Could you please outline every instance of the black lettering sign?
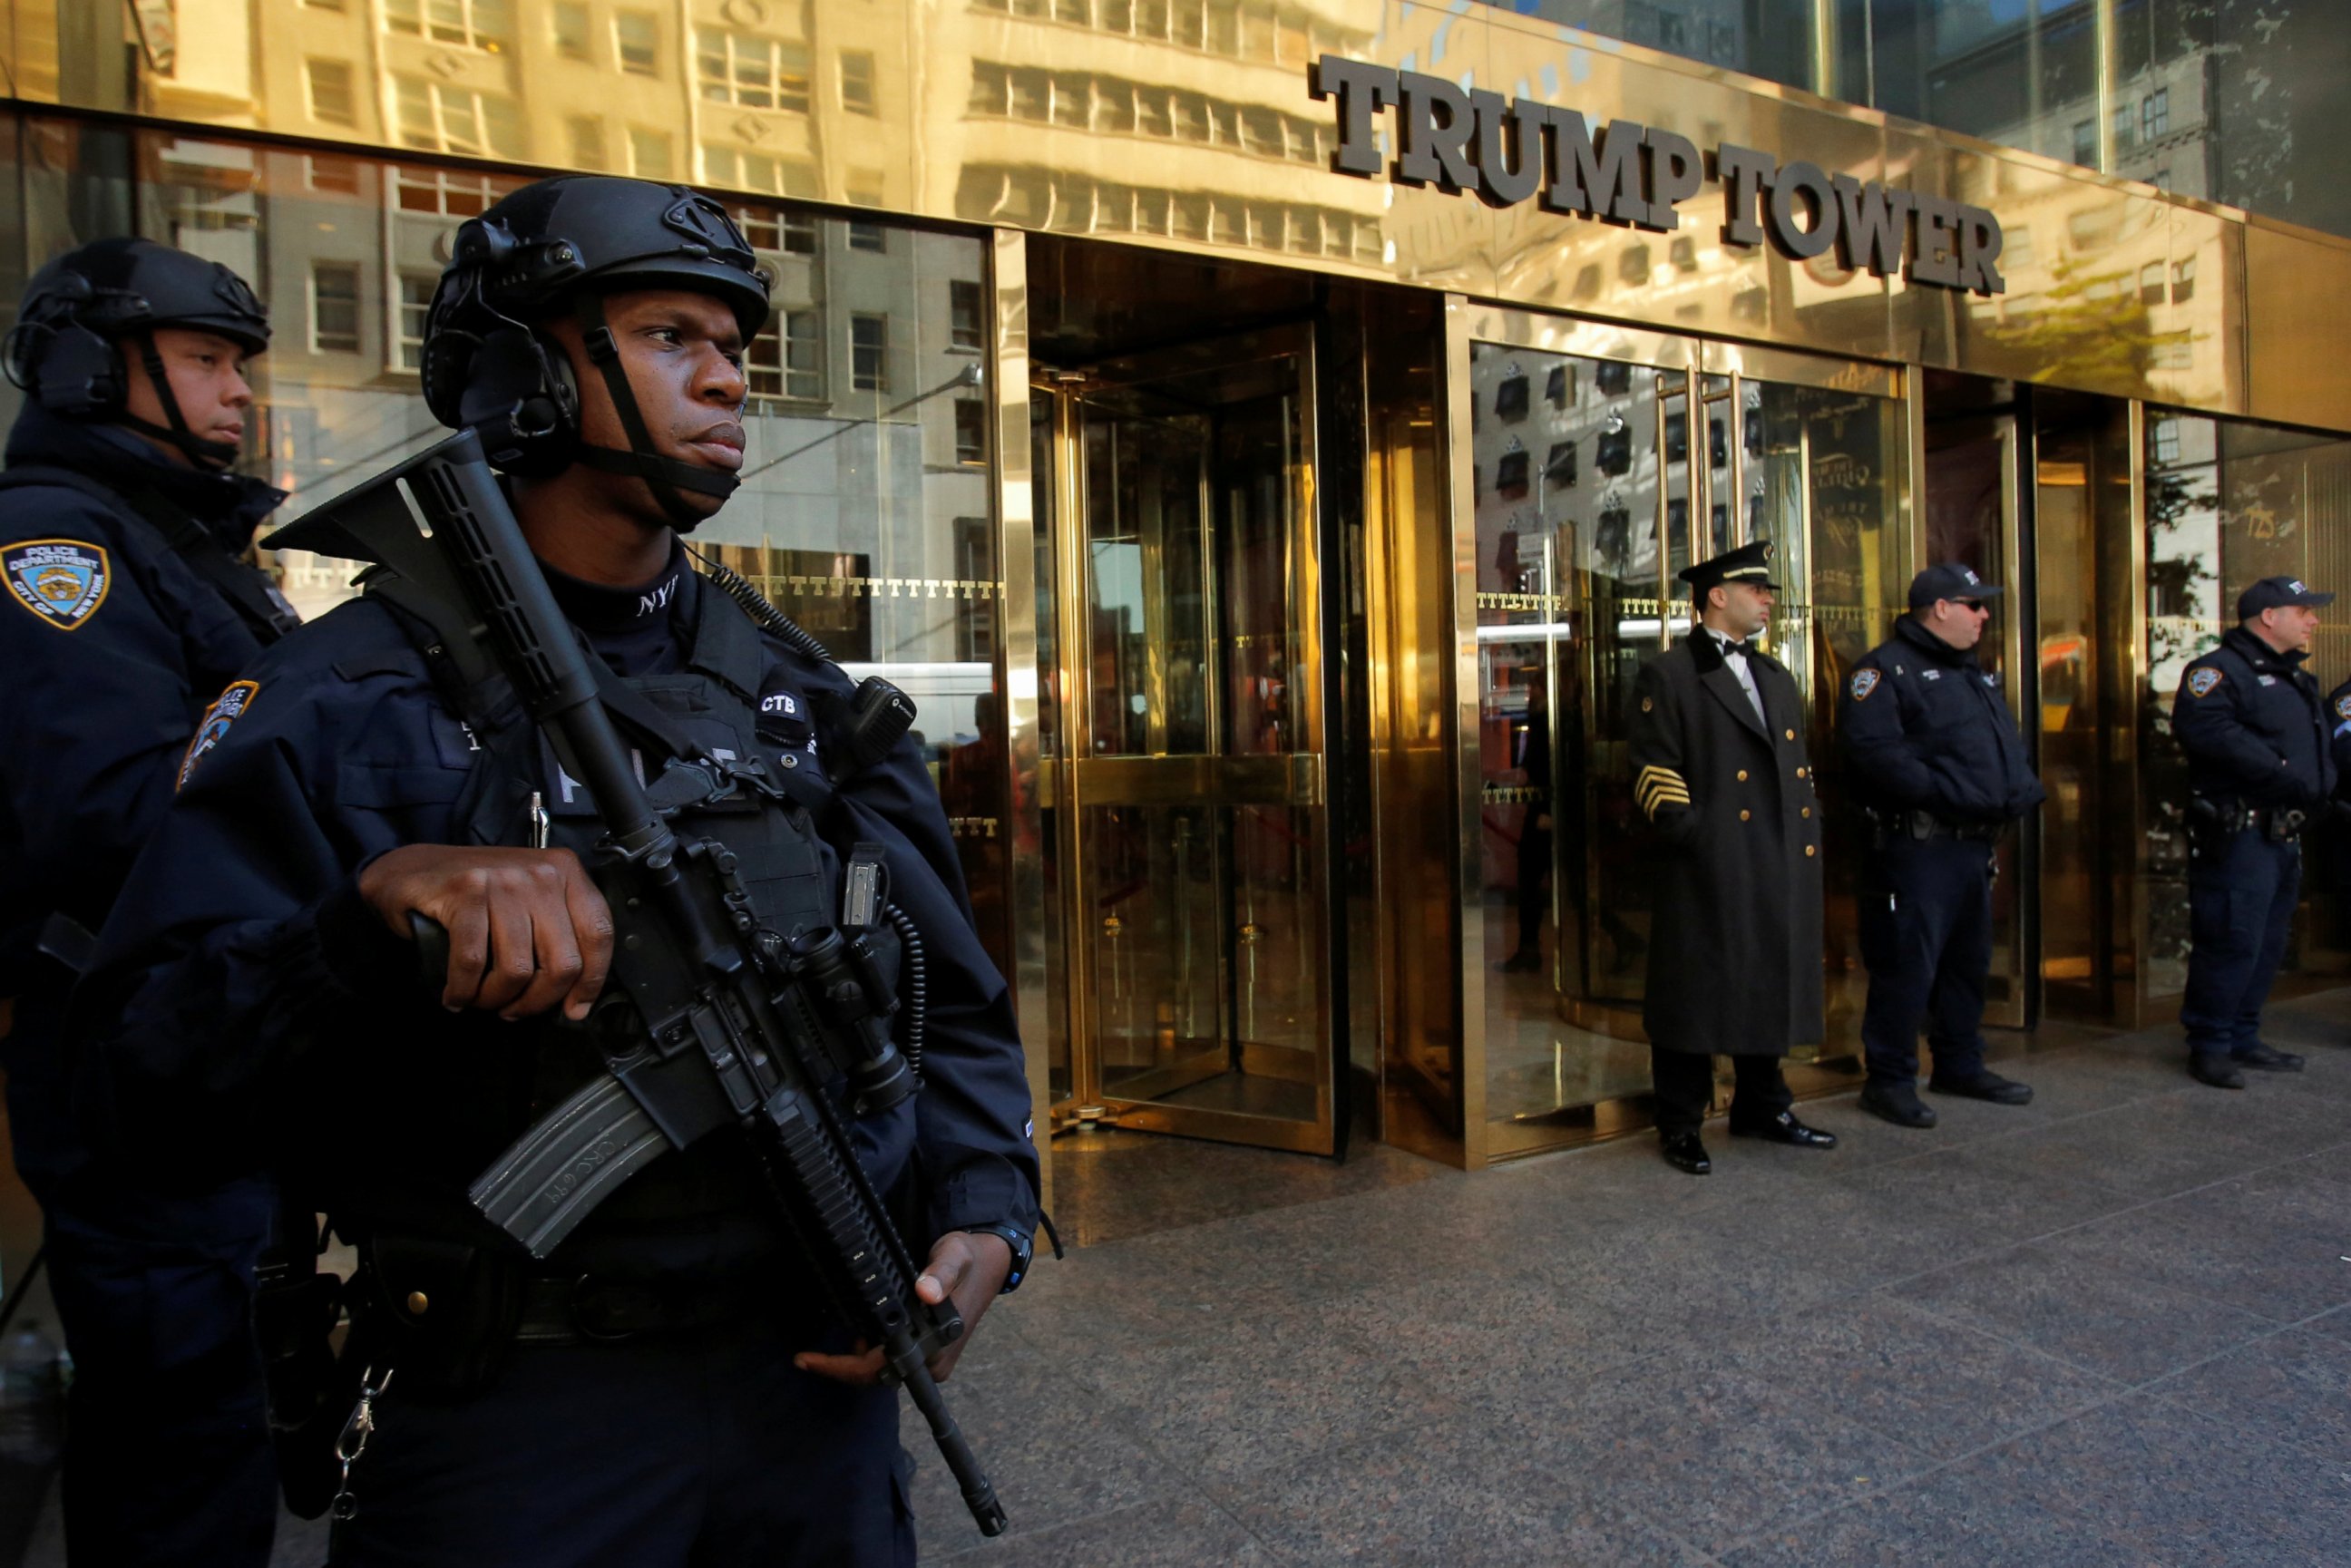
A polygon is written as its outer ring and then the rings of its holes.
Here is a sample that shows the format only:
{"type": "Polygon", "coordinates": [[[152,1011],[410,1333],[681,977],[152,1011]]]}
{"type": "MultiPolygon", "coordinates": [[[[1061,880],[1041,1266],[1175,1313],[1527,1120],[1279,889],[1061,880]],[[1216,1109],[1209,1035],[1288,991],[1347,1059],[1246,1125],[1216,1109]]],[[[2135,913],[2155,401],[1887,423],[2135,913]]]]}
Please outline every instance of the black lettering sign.
{"type": "Polygon", "coordinates": [[[2004,240],[1997,215],[1981,207],[1830,172],[1809,162],[1782,162],[1762,152],[1725,142],[1707,155],[1683,136],[1620,119],[1597,129],[1579,111],[1482,89],[1466,90],[1445,78],[1325,55],[1310,70],[1310,91],[1316,100],[1335,100],[1340,140],[1332,164],[1340,172],[1372,178],[1386,169],[1397,183],[1475,195],[1494,207],[1509,207],[1534,197],[1545,211],[1663,233],[1680,227],[1679,206],[1712,181],[1723,189],[1726,209],[1720,240],[1736,246],[1769,246],[1793,260],[1830,254],[1843,268],[1991,296],[2006,291],[1997,266],[2004,240]],[[1379,150],[1376,125],[1382,113],[1393,114],[1397,150],[1391,162],[1379,150]]]}

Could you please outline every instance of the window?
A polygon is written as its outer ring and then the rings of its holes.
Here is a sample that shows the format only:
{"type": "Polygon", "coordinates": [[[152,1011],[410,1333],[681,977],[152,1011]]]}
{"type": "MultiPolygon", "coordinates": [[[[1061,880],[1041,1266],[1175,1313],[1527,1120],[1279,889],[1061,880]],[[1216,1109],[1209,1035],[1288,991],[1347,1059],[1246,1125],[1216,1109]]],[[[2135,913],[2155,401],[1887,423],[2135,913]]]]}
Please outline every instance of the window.
{"type": "Polygon", "coordinates": [[[313,262],[310,277],[310,347],[313,352],[357,353],[360,347],[360,268],[352,263],[313,262]]]}
{"type": "Polygon", "coordinates": [[[2169,127],[2168,86],[2157,89],[2143,100],[2140,113],[2141,141],[2150,142],[2168,134],[2169,127]]]}
{"type": "Polygon", "coordinates": [[[357,159],[319,154],[305,157],[307,183],[310,190],[350,195],[359,195],[361,186],[360,166],[357,159]]]}
{"type": "Polygon", "coordinates": [[[2159,260],[2144,264],[2139,272],[2140,296],[2143,303],[2150,306],[2162,305],[2166,300],[2165,264],[2159,260]]]}
{"type": "Polygon", "coordinates": [[[394,83],[402,144],[420,150],[517,158],[522,155],[521,120],[516,106],[511,100],[441,82],[400,77],[394,83]]]}
{"type": "Polygon", "coordinates": [[[576,0],[556,0],[551,17],[553,42],[557,53],[562,57],[583,62],[591,60],[590,23],[587,5],[576,0]]]}
{"type": "Polygon", "coordinates": [[[821,313],[814,308],[783,311],[785,395],[798,400],[820,401],[824,395],[823,354],[824,335],[821,313]]]}
{"type": "Polygon", "coordinates": [[[956,462],[968,465],[984,465],[987,460],[986,405],[979,398],[956,399],[954,409],[956,462]]]}
{"type": "Polygon", "coordinates": [[[977,281],[952,280],[949,285],[949,329],[951,348],[978,350],[982,346],[984,315],[981,287],[977,281]]]}
{"type": "Polygon", "coordinates": [[[993,658],[995,557],[991,522],[987,517],[958,517],[954,520],[955,568],[956,577],[966,582],[988,585],[989,593],[965,593],[956,601],[956,647],[957,659],[966,663],[986,663],[993,658]]]}
{"type": "Polygon", "coordinates": [[[887,248],[886,229],[880,224],[852,221],[847,224],[847,246],[853,250],[873,253],[885,253],[887,248]]]}
{"type": "Polygon", "coordinates": [[[2115,107],[2111,116],[2114,148],[2117,153],[2129,150],[2134,141],[2137,117],[2128,103],[2115,107]]]}
{"type": "Polygon", "coordinates": [[[2168,193],[2172,190],[2172,172],[2168,166],[2158,170],[2152,177],[2151,183],[2159,190],[2168,193]]]}
{"type": "Polygon", "coordinates": [[[818,220],[810,214],[785,213],[781,219],[781,250],[787,254],[815,255],[818,249],[819,229],[818,220]]]}
{"type": "Polygon", "coordinates": [[[698,32],[697,71],[702,96],[708,100],[728,102],[746,107],[807,113],[810,105],[809,50],[802,44],[705,28],[698,32]]]}
{"type": "Polygon", "coordinates": [[[890,391],[887,359],[888,319],[884,313],[854,313],[851,319],[852,387],[858,391],[883,392],[890,391]]]}
{"type": "Polygon", "coordinates": [[[672,139],[668,133],[639,127],[631,127],[628,133],[631,173],[642,178],[666,179],[671,174],[672,139]]]}
{"type": "Polygon", "coordinates": [[[2158,463],[2178,463],[2180,454],[2179,420],[2176,417],[2158,418],[2154,423],[2151,441],[2153,456],[2158,463]]]}
{"type": "Polygon", "coordinates": [[[783,160],[718,145],[705,145],[702,152],[707,183],[717,186],[764,191],[783,195],[811,196],[817,193],[817,176],[812,165],[795,160],[783,160]]]}
{"type": "Polygon", "coordinates": [[[730,214],[753,248],[773,251],[780,248],[778,216],[771,209],[738,206],[730,209],[730,214]]]}
{"type": "Polygon", "coordinates": [[[319,121],[348,127],[356,127],[357,120],[350,65],[346,61],[311,58],[305,63],[310,114],[319,121]]]}
{"type": "Polygon", "coordinates": [[[2181,332],[2158,337],[2152,345],[2151,368],[2158,370],[2191,370],[2194,366],[2193,337],[2189,332],[2181,332]]]}
{"type": "Polygon", "coordinates": [[[2097,162],[2096,123],[2093,119],[2075,122],[2073,129],[2073,146],[2072,160],[2074,163],[2088,166],[2095,166],[2097,162]]]}
{"type": "Polygon", "coordinates": [[[520,182],[436,170],[422,170],[395,167],[392,175],[397,206],[403,211],[464,218],[477,215],[517,185],[520,182]]]}
{"type": "Polygon", "coordinates": [[[1497,386],[1493,406],[1498,418],[1512,422],[1525,418],[1530,407],[1530,382],[1526,376],[1514,371],[1497,386]]]}
{"type": "Polygon", "coordinates": [[[626,73],[651,76],[658,75],[658,20],[653,13],[622,9],[615,14],[613,26],[615,55],[621,68],[626,73]]]}
{"type": "Polygon", "coordinates": [[[467,47],[496,53],[504,48],[511,31],[510,0],[384,0],[384,26],[389,32],[423,38],[434,43],[467,47]]]}
{"type": "Polygon", "coordinates": [[[572,116],[566,120],[567,138],[570,161],[577,168],[601,169],[607,166],[607,150],[602,119],[593,116],[572,116]]]}
{"type": "Polygon", "coordinates": [[[415,370],[420,368],[426,319],[438,281],[434,274],[407,273],[398,277],[398,296],[392,362],[396,369],[415,370]]]}
{"type": "Polygon", "coordinates": [[[2172,268],[2171,300],[2175,305],[2188,302],[2193,298],[2197,266],[2196,258],[2192,256],[2174,264],[2172,268]]]}
{"type": "Polygon", "coordinates": [[[840,57],[839,83],[841,107],[845,112],[873,115],[877,113],[874,57],[870,52],[844,51],[840,57]]]}
{"type": "Polygon", "coordinates": [[[1555,409],[1564,409],[1573,395],[1573,385],[1569,367],[1564,364],[1556,364],[1549,369],[1546,379],[1545,400],[1555,409]]]}
{"type": "Polygon", "coordinates": [[[773,315],[745,349],[744,364],[748,392],[753,396],[775,397],[782,395],[784,385],[784,353],[781,319],[773,315]]]}

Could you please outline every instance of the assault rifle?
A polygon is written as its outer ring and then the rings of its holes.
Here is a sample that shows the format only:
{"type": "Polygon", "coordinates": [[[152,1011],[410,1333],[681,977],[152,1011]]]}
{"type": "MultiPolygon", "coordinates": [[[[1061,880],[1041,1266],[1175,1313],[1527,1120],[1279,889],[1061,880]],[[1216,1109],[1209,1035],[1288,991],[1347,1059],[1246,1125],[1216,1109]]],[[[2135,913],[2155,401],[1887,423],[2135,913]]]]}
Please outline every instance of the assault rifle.
{"type": "MultiPolygon", "coordinates": [[[[886,1378],[903,1387],[924,1416],[984,1535],[1001,1534],[1007,1518],[926,1366],[930,1357],[959,1336],[964,1325],[949,1302],[934,1308],[915,1296],[916,1265],[857,1160],[844,1124],[822,1086],[833,1070],[844,1074],[858,1114],[887,1110],[917,1089],[914,1074],[891,1040],[887,997],[863,938],[824,928],[790,940],[762,927],[730,854],[716,840],[678,837],[668,821],[677,810],[744,791],[780,795],[757,760],[672,756],[650,784],[641,781],[585,653],[564,619],[472,432],[462,432],[318,510],[268,541],[382,564],[402,580],[399,602],[438,606],[446,652],[463,666],[483,657],[507,679],[569,776],[584,784],[604,829],[590,871],[611,909],[615,925],[610,996],[624,997],[644,1026],[608,1055],[609,1071],[533,1126],[475,1183],[469,1195],[481,1212],[542,1259],[600,1202],[657,1155],[731,1126],[747,1136],[777,1202],[843,1319],[883,1353],[886,1378]]],[[[419,918],[420,948],[446,963],[446,933],[419,918]]]]}

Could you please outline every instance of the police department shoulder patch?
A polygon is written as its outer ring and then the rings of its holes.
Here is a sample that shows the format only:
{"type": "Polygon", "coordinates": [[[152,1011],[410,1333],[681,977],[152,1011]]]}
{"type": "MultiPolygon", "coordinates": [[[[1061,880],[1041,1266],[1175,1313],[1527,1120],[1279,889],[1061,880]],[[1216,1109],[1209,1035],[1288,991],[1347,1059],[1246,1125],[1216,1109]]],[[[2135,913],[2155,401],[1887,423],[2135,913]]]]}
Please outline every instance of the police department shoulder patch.
{"type": "Polygon", "coordinates": [[[107,597],[111,575],[108,554],[104,548],[76,539],[37,539],[0,549],[0,571],[14,600],[47,624],[69,632],[88,622],[107,597]]]}
{"type": "Polygon", "coordinates": [[[1881,672],[1874,668],[1865,668],[1854,672],[1849,687],[1855,701],[1865,700],[1878,685],[1882,677],[1881,672]]]}
{"type": "Polygon", "coordinates": [[[205,712],[197,727],[180,768],[175,788],[183,789],[201,758],[225,737],[233,723],[248,709],[258,690],[258,683],[242,679],[229,685],[205,712]]]}
{"type": "Polygon", "coordinates": [[[2339,717],[2351,721],[2351,693],[2347,693],[2336,698],[2335,705],[2335,710],[2339,717]]]}
{"type": "Polygon", "coordinates": [[[2223,671],[2212,666],[2203,666],[2194,670],[2189,674],[2187,684],[2191,695],[2199,698],[2208,695],[2220,684],[2223,678],[2223,671]]]}

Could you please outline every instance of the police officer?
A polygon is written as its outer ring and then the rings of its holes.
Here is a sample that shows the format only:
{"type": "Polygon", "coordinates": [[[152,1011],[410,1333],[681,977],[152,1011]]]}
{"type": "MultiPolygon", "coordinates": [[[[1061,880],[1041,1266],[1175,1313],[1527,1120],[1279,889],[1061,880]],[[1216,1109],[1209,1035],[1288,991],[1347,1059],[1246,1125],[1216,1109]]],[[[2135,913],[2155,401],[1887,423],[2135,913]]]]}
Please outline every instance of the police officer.
{"type": "MultiPolygon", "coordinates": [[[[469,1181],[605,1060],[580,1032],[611,959],[611,915],[580,863],[597,823],[502,679],[468,682],[411,585],[380,573],[363,594],[271,650],[196,743],[186,788],[103,940],[89,1023],[120,1117],[140,1129],[277,1103],[300,1138],[287,1155],[361,1257],[352,1308],[372,1430],[347,1478],[335,1561],[426,1564],[910,1563],[914,1550],[893,1393],[876,1385],[880,1354],[849,1343],[780,1228],[742,1140],[716,1135],[653,1161],[538,1264],[471,1210],[469,1181]],[[408,934],[418,914],[449,932],[445,981],[428,996],[408,934]]],[[[635,703],[716,757],[758,757],[789,802],[726,797],[684,810],[680,825],[728,844],[761,919],[782,930],[841,919],[843,861],[878,856],[926,964],[921,1093],[855,1124],[867,1170],[912,1216],[925,1300],[953,1300],[968,1324],[1025,1270],[1038,1189],[1025,1077],[1008,997],[974,930],[946,820],[914,743],[872,757],[837,720],[850,683],[810,645],[770,631],[691,565],[680,536],[720,509],[743,460],[744,349],[768,314],[767,278],[723,207],[682,187],[592,175],[532,183],[462,226],[426,323],[425,395],[438,418],[475,429],[508,479],[517,517],[570,622],[635,703]]]]}
{"type": "Polygon", "coordinates": [[[5,373],[28,397],[9,435],[1,492],[0,715],[8,741],[0,752],[0,989],[14,1015],[1,1043],[16,1168],[43,1209],[51,1290],[74,1363],[62,1493],[68,1545],[76,1562],[228,1564],[266,1562],[277,1504],[249,1314],[255,1263],[272,1221],[269,1186],[249,1176],[170,1196],[152,1190],[83,1138],[69,1103],[60,1031],[68,991],[138,852],[171,802],[176,772],[205,705],[295,619],[271,582],[243,559],[257,524],[283,496],[234,472],[253,401],[246,367],[268,343],[266,313],[243,280],[221,265],[146,240],[110,237],[67,252],[36,272],[5,346],[5,373]]]}
{"type": "Polygon", "coordinates": [[[1991,888],[1997,841],[2008,823],[2045,800],[1994,673],[1982,669],[1973,655],[2001,590],[1961,563],[1944,563],[1917,573],[1893,637],[1858,660],[1843,693],[1838,731],[1856,799],[1871,815],[1875,852],[1861,900],[1862,945],[1871,978],[1863,1031],[1867,1077],[1859,1103],[1896,1126],[1931,1128],[1938,1117],[1917,1094],[1917,1035],[1922,1016],[1928,1022],[1935,1092],[2011,1105],[2029,1103],[2032,1090],[1987,1069],[1980,1024],[1991,946],[1991,888]]]}
{"type": "Polygon", "coordinates": [[[2254,582],[2237,600],[2238,625],[2185,671],[2172,713],[2173,731],[2190,760],[2191,954],[2180,1018],[2188,1038],[2190,1076],[2214,1088],[2242,1089],[2245,1071],[2296,1071],[2304,1065],[2300,1055],[2273,1049],[2259,1039],[2260,1015],[2283,956],[2302,874],[2301,832],[2335,791],[2335,773],[2325,716],[2314,678],[2303,668],[2324,608],[2335,595],[2314,591],[2298,579],[2274,576],[2254,582]]]}
{"type": "Polygon", "coordinates": [[[1644,665],[1637,675],[1630,747],[1635,800],[1667,848],[1658,865],[1643,1018],[1650,1038],[1661,1146],[1667,1162],[1694,1176],[1711,1171],[1698,1132],[1711,1099],[1713,1054],[1731,1056],[1737,1081],[1729,1132],[1803,1148],[1832,1149],[1836,1138],[1799,1122],[1778,1061],[1792,1044],[1823,1035],[1823,890],[1818,810],[1804,740],[1801,696],[1788,670],[1754,644],[1776,601],[1770,541],[1757,541],[1685,570],[1698,622],[1682,641],[1644,665]]]}

